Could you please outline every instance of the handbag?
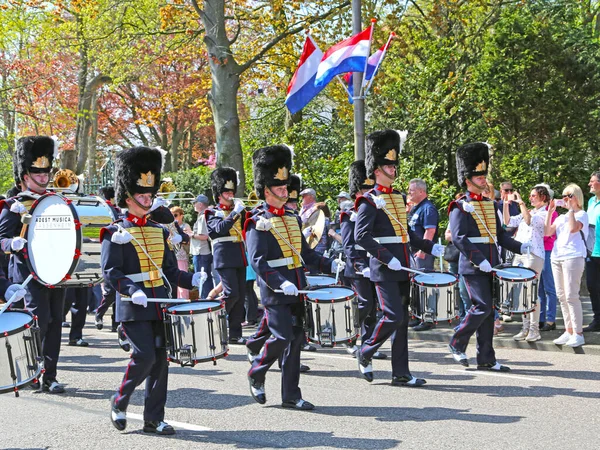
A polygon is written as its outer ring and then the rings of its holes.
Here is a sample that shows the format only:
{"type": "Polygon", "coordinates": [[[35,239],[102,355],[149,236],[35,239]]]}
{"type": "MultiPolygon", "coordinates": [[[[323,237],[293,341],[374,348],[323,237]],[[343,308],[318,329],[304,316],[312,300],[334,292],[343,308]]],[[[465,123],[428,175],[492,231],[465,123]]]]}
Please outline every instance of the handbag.
{"type": "Polygon", "coordinates": [[[579,230],[580,236],[581,236],[584,243],[584,245],[586,249],[586,257],[588,258],[592,256],[592,253],[593,249],[591,250],[589,249],[588,244],[588,243],[585,238],[584,234],[582,230],[579,230]]]}

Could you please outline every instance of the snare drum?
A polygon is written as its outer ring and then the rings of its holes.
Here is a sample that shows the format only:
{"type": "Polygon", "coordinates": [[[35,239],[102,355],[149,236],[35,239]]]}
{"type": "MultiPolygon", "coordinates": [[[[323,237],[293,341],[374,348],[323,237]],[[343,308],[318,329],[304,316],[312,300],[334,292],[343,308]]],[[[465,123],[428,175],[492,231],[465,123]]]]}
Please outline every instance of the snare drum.
{"type": "Polygon", "coordinates": [[[5,311],[0,317],[0,394],[13,391],[18,397],[18,388],[27,386],[39,378],[43,367],[43,360],[41,356],[41,345],[37,320],[32,314],[26,311],[5,311]]]}
{"type": "Polygon", "coordinates": [[[419,302],[422,314],[418,317],[426,322],[450,321],[456,317],[456,302],[460,301],[458,287],[458,277],[454,274],[446,272],[441,273],[431,272],[424,275],[415,275],[412,280],[413,286],[413,295],[415,295],[419,302]]]}
{"type": "Polygon", "coordinates": [[[500,273],[494,271],[497,304],[502,314],[527,313],[534,310],[537,302],[538,288],[538,283],[537,274],[534,270],[524,267],[505,265],[500,265],[495,268],[503,271],[500,273]]]}
{"type": "Polygon", "coordinates": [[[309,341],[317,343],[324,347],[332,347],[339,343],[347,343],[355,340],[359,335],[359,328],[357,323],[358,315],[358,303],[354,290],[344,287],[331,287],[320,288],[306,294],[306,304],[308,331],[308,337],[309,341]]]}
{"type": "Polygon", "coordinates": [[[212,361],[216,366],[216,360],[227,356],[228,348],[227,322],[224,304],[216,301],[202,301],[198,302],[181,304],[167,308],[165,312],[165,328],[166,328],[168,360],[184,366],[194,367],[197,363],[212,361]]]}
{"type": "Polygon", "coordinates": [[[334,277],[323,275],[306,275],[308,287],[312,289],[322,287],[335,285],[337,284],[334,277]]]}
{"type": "Polygon", "coordinates": [[[33,204],[30,211],[33,220],[27,227],[26,260],[29,268],[39,282],[47,286],[60,288],[75,287],[90,287],[103,281],[100,258],[100,230],[115,220],[112,210],[101,197],[91,196],[62,195],[53,193],[41,196],[33,204]]]}

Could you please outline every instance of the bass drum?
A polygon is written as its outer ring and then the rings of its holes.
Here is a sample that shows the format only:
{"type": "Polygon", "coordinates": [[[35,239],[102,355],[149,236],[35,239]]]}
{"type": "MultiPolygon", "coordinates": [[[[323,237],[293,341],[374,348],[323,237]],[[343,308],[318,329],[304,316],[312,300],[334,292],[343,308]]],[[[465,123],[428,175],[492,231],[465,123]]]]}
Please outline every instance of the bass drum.
{"type": "Polygon", "coordinates": [[[30,212],[32,219],[26,230],[26,260],[30,270],[39,282],[47,286],[60,288],[93,286],[103,281],[100,258],[100,232],[102,228],[108,226],[116,219],[111,209],[104,200],[96,196],[65,195],[50,193],[42,196],[33,203],[30,212]]]}

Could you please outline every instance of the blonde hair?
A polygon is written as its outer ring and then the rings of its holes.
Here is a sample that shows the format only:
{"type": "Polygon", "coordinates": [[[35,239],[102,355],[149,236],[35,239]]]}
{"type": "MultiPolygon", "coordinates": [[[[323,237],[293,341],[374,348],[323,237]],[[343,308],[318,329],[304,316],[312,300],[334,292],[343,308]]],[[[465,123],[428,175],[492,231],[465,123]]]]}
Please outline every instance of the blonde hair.
{"type": "Polygon", "coordinates": [[[170,208],[170,210],[173,215],[178,214],[180,214],[183,218],[184,213],[183,209],[181,207],[177,206],[170,208]]]}
{"type": "Polygon", "coordinates": [[[571,183],[570,182],[563,190],[563,194],[572,194],[573,198],[577,200],[578,206],[579,208],[583,208],[584,199],[582,190],[577,184],[571,183]]]}

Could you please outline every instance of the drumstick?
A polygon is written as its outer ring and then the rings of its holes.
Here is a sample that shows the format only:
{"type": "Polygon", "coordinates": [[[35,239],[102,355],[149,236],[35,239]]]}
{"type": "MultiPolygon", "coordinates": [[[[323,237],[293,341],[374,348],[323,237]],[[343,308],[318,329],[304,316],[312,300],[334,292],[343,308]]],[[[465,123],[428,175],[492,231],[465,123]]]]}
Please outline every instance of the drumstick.
{"type": "Polygon", "coordinates": [[[339,279],[339,274],[341,271],[339,266],[341,265],[339,264],[342,260],[342,252],[340,252],[337,259],[338,263],[337,265],[336,263],[336,271],[335,284],[337,284],[339,279]]]}
{"type": "MultiPolygon", "coordinates": [[[[307,294],[317,292],[314,290],[297,290],[298,294],[307,294]]],[[[318,292],[320,293],[329,294],[333,294],[333,292],[331,291],[326,291],[319,289],[318,292]]],[[[284,291],[280,289],[277,289],[273,291],[273,292],[281,294],[285,292],[284,291]]]]}
{"type": "MultiPolygon", "coordinates": [[[[439,255],[440,261],[440,272],[443,273],[443,253],[440,253],[440,257],[439,255]]],[[[438,243],[441,247],[442,244],[442,241],[440,236],[438,239],[438,243]]]]}
{"type": "Polygon", "coordinates": [[[401,269],[402,270],[420,275],[422,275],[431,277],[431,274],[428,274],[428,273],[413,269],[402,266],[401,269]]]}
{"type": "MultiPolygon", "coordinates": [[[[147,302],[150,303],[191,303],[191,299],[179,299],[159,298],[147,298],[147,302]]],[[[121,297],[121,301],[132,301],[131,298],[127,297],[121,297]]]]}
{"type": "Polygon", "coordinates": [[[22,228],[20,233],[20,237],[23,238],[25,237],[25,233],[27,229],[28,228],[24,225],[28,225],[31,223],[32,219],[32,215],[26,213],[21,216],[21,222],[24,226],[22,228]]]}
{"type": "Polygon", "coordinates": [[[492,272],[493,271],[501,275],[513,277],[516,276],[520,276],[520,274],[516,272],[512,272],[508,270],[507,270],[492,268],[492,272]]]}
{"type": "MultiPolygon", "coordinates": [[[[11,297],[6,303],[0,310],[0,315],[14,302],[16,301],[16,293],[11,296],[11,297]]],[[[21,285],[24,288],[33,278],[33,274],[30,274],[24,281],[21,285]]]]}

